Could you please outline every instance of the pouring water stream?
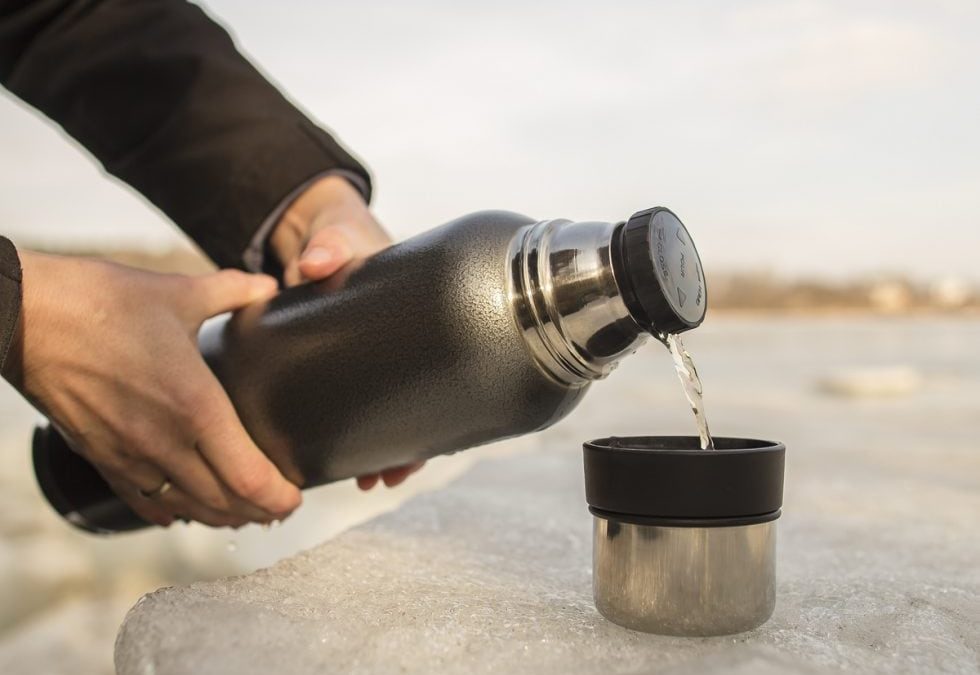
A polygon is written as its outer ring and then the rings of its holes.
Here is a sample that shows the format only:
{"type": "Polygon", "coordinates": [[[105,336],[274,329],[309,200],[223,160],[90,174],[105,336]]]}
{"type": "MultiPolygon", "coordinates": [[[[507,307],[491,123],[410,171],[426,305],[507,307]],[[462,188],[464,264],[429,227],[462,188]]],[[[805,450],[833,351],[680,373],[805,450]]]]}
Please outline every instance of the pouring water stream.
{"type": "Polygon", "coordinates": [[[678,333],[657,336],[670,352],[674,362],[674,366],[682,386],[685,395],[694,413],[700,440],[700,446],[702,450],[715,450],[714,445],[709,429],[703,406],[702,384],[690,354],[686,349],[678,333]]]}

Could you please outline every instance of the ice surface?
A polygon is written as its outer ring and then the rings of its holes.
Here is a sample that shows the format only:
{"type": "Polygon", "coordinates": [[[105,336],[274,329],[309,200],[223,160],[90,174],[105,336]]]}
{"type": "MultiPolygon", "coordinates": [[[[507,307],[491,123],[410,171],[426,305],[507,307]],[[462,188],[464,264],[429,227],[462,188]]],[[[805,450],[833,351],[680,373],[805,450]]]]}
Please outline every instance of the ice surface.
{"type": "Polygon", "coordinates": [[[976,672],[978,648],[977,539],[949,543],[970,530],[967,513],[930,528],[928,514],[909,519],[902,529],[869,528],[850,500],[875,500],[875,484],[866,495],[802,494],[788,502],[780,527],[777,609],[769,623],[753,632],[722,638],[694,639],[662,637],[632,632],[607,622],[595,610],[591,596],[591,521],[585,507],[580,453],[569,449],[484,461],[451,485],[270,568],[243,577],[162,590],[145,597],[130,613],[117,640],[116,658],[119,675],[198,673],[387,673],[391,672],[540,673],[818,673],[847,668],[855,672],[976,672]],[[903,531],[920,545],[907,547],[903,531]],[[933,538],[939,546],[920,546],[933,538]]]}
{"type": "Polygon", "coordinates": [[[110,675],[112,643],[127,608],[150,589],[246,572],[330,539],[309,554],[246,578],[155,593],[135,611],[119,638],[120,671],[125,674],[257,672],[312,672],[476,671],[697,673],[813,673],[845,668],[857,673],[978,673],[980,621],[980,351],[980,322],[961,318],[715,318],[684,335],[704,379],[715,433],[778,439],[787,443],[786,502],[780,525],[778,605],[773,620],[755,633],[714,640],[680,640],[631,633],[601,620],[592,607],[589,586],[588,516],[582,499],[580,445],[586,439],[616,435],[694,433],[690,411],[673,378],[669,354],[657,344],[641,350],[594,390],[568,419],[544,432],[432,463],[399,488],[362,494],[347,482],[306,492],[303,508],[280,528],[235,532],[189,526],[106,539],[82,535],[60,522],[35,488],[28,449],[34,415],[10,388],[0,388],[0,675],[110,675]],[[813,383],[858,365],[874,369],[906,364],[922,376],[922,387],[902,396],[829,397],[813,383]],[[441,486],[475,456],[526,449],[537,453],[477,469],[461,483],[336,540],[334,534],[399,505],[408,494],[441,486]]]}

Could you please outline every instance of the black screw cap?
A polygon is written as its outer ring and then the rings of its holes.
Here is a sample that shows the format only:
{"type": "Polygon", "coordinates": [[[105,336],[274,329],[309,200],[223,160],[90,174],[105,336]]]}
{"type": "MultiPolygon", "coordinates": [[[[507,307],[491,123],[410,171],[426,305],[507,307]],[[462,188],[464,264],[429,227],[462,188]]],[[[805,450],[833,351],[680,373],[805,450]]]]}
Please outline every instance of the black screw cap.
{"type": "Polygon", "coordinates": [[[657,334],[673,334],[692,329],[703,321],[707,306],[707,291],[701,261],[692,239],[680,219],[666,207],[654,207],[634,214],[619,229],[613,243],[613,258],[614,272],[626,305],[636,321],[647,331],[657,334]]]}

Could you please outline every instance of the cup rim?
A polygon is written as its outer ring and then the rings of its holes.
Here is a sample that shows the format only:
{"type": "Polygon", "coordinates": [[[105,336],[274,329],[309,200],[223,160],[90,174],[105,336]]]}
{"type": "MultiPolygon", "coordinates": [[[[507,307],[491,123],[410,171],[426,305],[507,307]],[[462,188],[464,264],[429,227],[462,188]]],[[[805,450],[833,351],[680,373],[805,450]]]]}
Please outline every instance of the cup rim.
{"type": "Polygon", "coordinates": [[[755,517],[777,513],[782,507],[785,446],[779,442],[733,437],[715,437],[718,450],[702,450],[696,436],[634,436],[600,438],[583,444],[586,499],[589,506],[605,513],[659,519],[721,519],[755,517]]]}
{"type": "Polygon", "coordinates": [[[583,445],[592,450],[619,453],[654,454],[664,455],[669,454],[686,455],[703,453],[718,455],[769,452],[779,452],[785,449],[784,444],[780,442],[748,437],[711,436],[716,448],[712,450],[701,449],[699,437],[691,435],[666,435],[664,436],[609,436],[588,441],[583,445]],[[684,445],[692,447],[673,447],[672,444],[684,445]],[[655,441],[658,445],[647,445],[655,441]]]}

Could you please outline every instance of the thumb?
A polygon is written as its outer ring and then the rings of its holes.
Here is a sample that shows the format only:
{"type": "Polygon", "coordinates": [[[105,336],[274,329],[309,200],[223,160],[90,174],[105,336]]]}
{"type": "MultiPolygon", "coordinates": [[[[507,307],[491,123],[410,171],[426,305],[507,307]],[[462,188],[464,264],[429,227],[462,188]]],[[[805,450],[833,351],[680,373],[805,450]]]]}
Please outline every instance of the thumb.
{"type": "Polygon", "coordinates": [[[329,277],[350,262],[353,257],[353,251],[346,234],[340,227],[332,225],[319,230],[311,237],[299,259],[298,268],[303,281],[316,281],[329,277]]]}
{"type": "Polygon", "coordinates": [[[195,277],[193,295],[194,318],[200,321],[222,313],[238,309],[251,303],[267,299],[275,295],[278,289],[278,285],[275,279],[267,275],[246,273],[238,270],[223,270],[216,273],[195,277]]]}

